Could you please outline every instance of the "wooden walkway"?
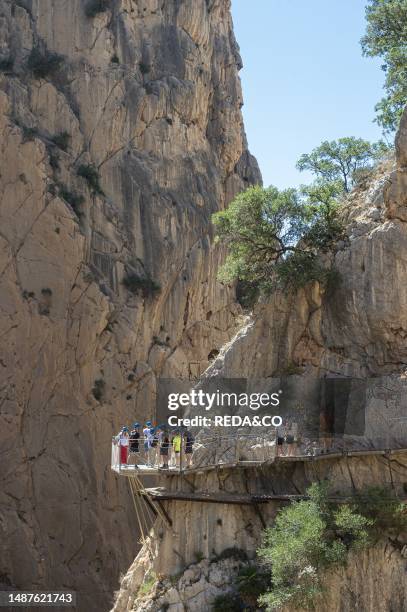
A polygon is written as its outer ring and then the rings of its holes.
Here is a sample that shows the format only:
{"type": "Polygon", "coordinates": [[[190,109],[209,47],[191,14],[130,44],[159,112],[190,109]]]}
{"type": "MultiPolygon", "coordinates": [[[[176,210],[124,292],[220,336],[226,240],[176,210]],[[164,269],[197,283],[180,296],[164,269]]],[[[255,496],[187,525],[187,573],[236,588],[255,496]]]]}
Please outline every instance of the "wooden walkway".
{"type": "Polygon", "coordinates": [[[216,465],[212,464],[194,467],[194,466],[180,470],[179,468],[173,467],[166,469],[141,464],[137,465],[127,465],[120,468],[117,466],[112,466],[112,469],[121,475],[128,476],[132,476],[136,475],[143,476],[176,476],[182,474],[186,475],[196,473],[203,473],[211,470],[222,469],[239,468],[258,467],[267,463],[273,462],[274,460],[269,462],[259,461],[226,462],[224,463],[221,462],[216,465]]]}
{"type": "Polygon", "coordinates": [[[194,474],[199,474],[214,470],[239,469],[244,469],[295,462],[301,463],[316,462],[347,457],[381,456],[388,457],[395,454],[403,454],[407,453],[407,448],[399,449],[365,449],[349,451],[341,451],[316,455],[284,456],[274,457],[266,461],[258,460],[249,461],[221,462],[215,465],[211,464],[180,469],[175,467],[171,467],[167,469],[163,469],[146,465],[141,465],[112,466],[113,470],[120,475],[125,476],[161,476],[165,477],[194,474]]]}
{"type": "MultiPolygon", "coordinates": [[[[161,469],[145,465],[127,465],[122,467],[112,464],[112,469],[122,476],[126,476],[128,481],[135,508],[140,532],[145,545],[148,541],[147,537],[154,522],[158,519],[162,520],[167,527],[172,529],[173,524],[166,501],[191,502],[250,506],[256,514],[263,527],[266,528],[266,521],[260,508],[264,504],[272,502],[288,503],[309,498],[306,494],[276,493],[244,493],[221,491],[200,491],[194,490],[194,485],[187,477],[191,474],[200,474],[210,470],[245,469],[266,466],[276,466],[294,462],[300,463],[317,462],[351,457],[382,456],[389,459],[394,455],[407,454],[407,448],[400,449],[363,449],[356,451],[347,451],[327,453],[311,456],[280,456],[264,461],[239,461],[232,463],[221,463],[189,468],[181,470],[175,467],[167,469],[161,469]],[[140,476],[177,476],[177,481],[172,481],[171,487],[146,487],[140,476]],[[179,490],[183,488],[183,483],[187,483],[193,490],[189,491],[179,490]]],[[[327,498],[332,502],[340,504],[350,502],[355,498],[335,496],[327,498]]],[[[400,502],[407,503],[407,494],[398,492],[397,496],[400,502]]],[[[388,484],[394,489],[393,477],[388,484]]],[[[400,459],[397,463],[404,467],[404,463],[400,459]]]]}

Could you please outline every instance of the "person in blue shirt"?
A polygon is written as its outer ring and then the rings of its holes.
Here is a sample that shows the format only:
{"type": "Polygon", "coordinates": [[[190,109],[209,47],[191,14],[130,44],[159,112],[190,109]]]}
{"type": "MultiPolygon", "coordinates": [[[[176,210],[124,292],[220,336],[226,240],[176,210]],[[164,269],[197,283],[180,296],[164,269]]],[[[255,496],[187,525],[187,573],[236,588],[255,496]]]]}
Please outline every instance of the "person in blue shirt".
{"type": "Polygon", "coordinates": [[[154,439],[155,428],[151,421],[146,421],[145,427],[143,428],[144,442],[144,449],[146,454],[147,464],[148,466],[153,467],[156,462],[156,450],[157,444],[154,439]]]}

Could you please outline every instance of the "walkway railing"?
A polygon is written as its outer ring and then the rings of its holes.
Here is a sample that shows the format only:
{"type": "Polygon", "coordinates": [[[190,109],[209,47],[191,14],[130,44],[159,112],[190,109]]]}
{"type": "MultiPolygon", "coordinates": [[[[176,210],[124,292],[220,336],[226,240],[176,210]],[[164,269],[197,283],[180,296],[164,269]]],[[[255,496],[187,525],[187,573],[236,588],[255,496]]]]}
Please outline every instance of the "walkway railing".
{"type": "Polygon", "coordinates": [[[193,453],[186,453],[184,444],[182,444],[180,453],[176,454],[171,446],[167,457],[160,456],[160,450],[159,445],[151,452],[144,451],[144,443],[140,443],[140,453],[129,453],[127,464],[120,464],[120,447],[115,437],[112,441],[111,468],[117,472],[128,473],[132,471],[149,472],[154,473],[162,470],[166,472],[184,472],[211,469],[218,467],[224,467],[259,465],[279,459],[291,461],[319,459],[332,457],[380,454],[384,455],[406,449],[407,445],[393,446],[381,444],[377,447],[367,443],[359,444],[341,439],[333,440],[332,447],[326,448],[320,440],[311,440],[295,442],[291,445],[285,442],[281,445],[277,445],[277,432],[273,430],[265,434],[219,434],[207,435],[199,434],[193,443],[193,453]],[[164,460],[169,463],[167,468],[161,468],[164,460]]]}
{"type": "Polygon", "coordinates": [[[201,435],[194,446],[194,452],[191,463],[194,468],[227,464],[254,463],[265,462],[274,458],[276,454],[276,430],[268,434],[241,434],[202,436],[201,435]]]}

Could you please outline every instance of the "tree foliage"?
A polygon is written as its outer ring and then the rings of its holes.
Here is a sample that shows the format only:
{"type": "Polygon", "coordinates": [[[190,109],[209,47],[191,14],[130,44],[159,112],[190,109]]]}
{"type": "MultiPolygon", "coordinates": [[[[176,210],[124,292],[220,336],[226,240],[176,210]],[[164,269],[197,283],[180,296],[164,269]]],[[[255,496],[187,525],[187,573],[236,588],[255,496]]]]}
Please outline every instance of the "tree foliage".
{"type": "Polygon", "coordinates": [[[313,184],[301,187],[301,193],[307,204],[310,217],[313,221],[308,228],[304,237],[304,242],[311,247],[319,249],[323,251],[329,248],[343,231],[343,226],[340,220],[340,203],[343,192],[343,186],[341,180],[326,181],[322,179],[317,179],[313,184]]]}
{"type": "Polygon", "coordinates": [[[148,298],[153,297],[161,290],[160,284],[153,279],[148,274],[141,276],[137,274],[132,272],[128,272],[124,277],[122,282],[125,287],[132,293],[137,294],[141,294],[144,298],[148,298]]]}
{"type": "Polygon", "coordinates": [[[219,277],[222,282],[230,282],[237,279],[251,287],[257,287],[268,292],[277,287],[285,288],[289,286],[297,288],[313,280],[323,281],[326,272],[319,262],[317,256],[317,251],[321,246],[326,247],[336,238],[341,228],[338,216],[338,207],[334,205],[333,196],[335,189],[331,189],[331,198],[324,190],[323,184],[315,185],[315,190],[303,188],[302,193],[294,189],[279,190],[275,187],[263,188],[258,186],[252,187],[237,196],[226,210],[214,214],[213,221],[216,229],[217,239],[227,246],[228,254],[225,264],[220,270],[219,277]]]}
{"type": "Polygon", "coordinates": [[[39,79],[54,75],[61,67],[64,61],[63,57],[57,53],[51,52],[46,49],[41,49],[38,47],[34,47],[28,57],[27,66],[35,78],[39,79]]]}
{"type": "Polygon", "coordinates": [[[377,113],[376,122],[383,127],[385,132],[392,132],[397,128],[402,111],[407,102],[407,0],[369,0],[366,9],[366,18],[367,24],[365,36],[361,40],[362,48],[364,55],[372,57],[379,57],[383,59],[382,68],[386,75],[384,87],[386,94],[375,107],[377,113]]]}
{"type": "Polygon", "coordinates": [[[405,507],[397,498],[392,491],[386,490],[379,486],[370,486],[356,496],[355,501],[356,508],[366,516],[374,521],[372,533],[375,538],[380,538],[384,532],[394,536],[406,529],[407,525],[407,515],[405,507]]]}
{"type": "Polygon", "coordinates": [[[227,209],[214,214],[212,219],[216,230],[216,239],[224,244],[228,250],[227,259],[219,274],[219,279],[224,282],[238,281],[239,302],[249,307],[257,298],[259,291],[268,293],[276,288],[299,288],[314,280],[326,284],[335,278],[327,257],[322,258],[344,234],[344,226],[341,213],[342,202],[347,193],[359,179],[362,172],[371,171],[375,162],[389,150],[383,142],[371,143],[362,139],[350,137],[330,142],[326,141],[309,153],[302,155],[297,165],[298,169],[311,171],[316,177],[313,183],[296,189],[279,190],[273,186],[266,188],[255,186],[236,196],[227,209]]]}
{"type": "Polygon", "coordinates": [[[371,143],[360,138],[347,137],[332,141],[324,141],[309,154],[303,154],[297,163],[297,167],[300,171],[308,170],[324,181],[330,183],[338,181],[342,183],[342,187],[345,192],[349,192],[354,185],[355,175],[361,169],[371,168],[376,161],[385,154],[388,148],[382,141],[375,143],[371,143]]]}
{"type": "Polygon", "coordinates": [[[93,194],[103,196],[104,194],[100,184],[100,176],[98,171],[93,165],[89,164],[81,164],[77,170],[77,175],[85,179],[89,187],[93,194]]]}
{"type": "Polygon", "coordinates": [[[375,530],[380,529],[380,533],[400,533],[407,523],[402,504],[390,492],[380,488],[367,490],[355,498],[355,503],[339,505],[329,501],[326,483],[314,483],[308,490],[309,499],[293,503],[279,511],[273,526],[265,531],[264,543],[258,553],[263,562],[271,571],[271,587],[268,593],[261,596],[260,601],[269,610],[275,610],[289,603],[291,607],[311,609],[316,598],[322,591],[321,572],[334,565],[344,563],[349,550],[363,548],[373,543],[375,530]]]}
{"type": "Polygon", "coordinates": [[[236,278],[249,282],[255,280],[262,283],[267,283],[273,271],[273,266],[289,253],[295,250],[294,244],[302,234],[306,225],[306,211],[299,200],[297,192],[293,189],[280,191],[275,187],[263,188],[255,186],[239,194],[230,205],[227,210],[216,213],[213,217],[218,239],[224,241],[227,245],[230,252],[220,275],[221,280],[228,282],[236,278]]]}
{"type": "Polygon", "coordinates": [[[95,16],[108,10],[110,5],[110,0],[88,0],[85,6],[85,15],[90,18],[94,18],[95,16]]]}

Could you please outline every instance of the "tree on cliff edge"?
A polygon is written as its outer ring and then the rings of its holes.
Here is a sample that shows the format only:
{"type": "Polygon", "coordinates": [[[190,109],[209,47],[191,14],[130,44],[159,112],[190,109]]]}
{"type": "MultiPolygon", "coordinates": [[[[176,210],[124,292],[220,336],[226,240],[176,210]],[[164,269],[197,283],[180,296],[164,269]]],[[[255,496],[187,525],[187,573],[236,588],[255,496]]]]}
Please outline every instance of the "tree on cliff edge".
{"type": "Polygon", "coordinates": [[[389,149],[384,142],[371,143],[360,138],[346,137],[333,141],[324,141],[310,153],[302,155],[296,166],[301,170],[309,170],[316,176],[315,181],[310,185],[295,189],[278,190],[274,185],[268,188],[252,187],[236,196],[228,208],[213,215],[217,241],[221,242],[229,249],[226,261],[219,274],[219,279],[224,282],[240,281],[246,295],[240,295],[240,301],[244,306],[254,302],[259,291],[267,293],[276,288],[299,288],[314,280],[324,284],[334,279],[335,273],[330,267],[329,258],[320,256],[329,251],[334,244],[343,234],[344,229],[340,211],[343,199],[357,182],[361,172],[371,171],[376,163],[389,149]]]}
{"type": "Polygon", "coordinates": [[[360,138],[350,137],[345,137],[332,141],[324,141],[309,154],[303,154],[297,163],[297,167],[300,171],[309,170],[319,178],[329,182],[341,180],[344,192],[349,192],[353,186],[358,172],[362,170],[368,170],[372,168],[373,164],[385,154],[388,149],[387,145],[381,141],[374,144],[360,138]]]}
{"type": "Polygon", "coordinates": [[[315,191],[313,203],[305,201],[300,192],[294,189],[279,190],[273,186],[266,188],[255,186],[239,194],[225,211],[220,211],[213,216],[217,239],[228,247],[228,255],[226,261],[219,274],[219,279],[224,282],[238,280],[250,283],[267,292],[276,287],[300,287],[313,280],[323,280],[326,273],[318,261],[317,252],[322,243],[326,246],[330,240],[328,234],[332,231],[334,216],[334,204],[327,193],[325,204],[319,200],[315,191]],[[328,223],[326,202],[329,200],[331,205],[328,223]]]}
{"type": "Polygon", "coordinates": [[[366,33],[361,42],[364,55],[372,57],[381,57],[384,61],[382,67],[386,76],[384,87],[386,94],[375,108],[377,113],[376,122],[383,127],[385,132],[390,133],[397,129],[403,109],[407,102],[407,0],[369,0],[366,10],[366,18],[367,24],[366,33]]]}

